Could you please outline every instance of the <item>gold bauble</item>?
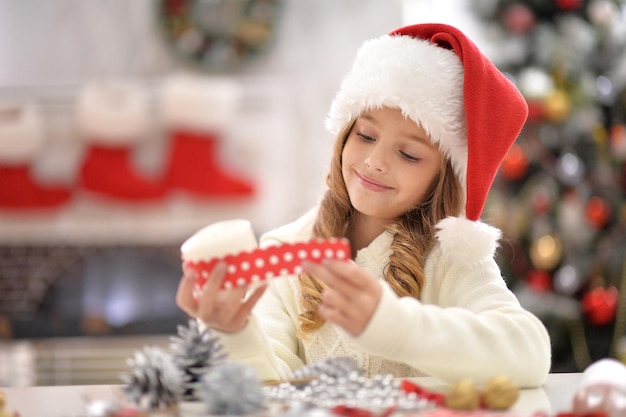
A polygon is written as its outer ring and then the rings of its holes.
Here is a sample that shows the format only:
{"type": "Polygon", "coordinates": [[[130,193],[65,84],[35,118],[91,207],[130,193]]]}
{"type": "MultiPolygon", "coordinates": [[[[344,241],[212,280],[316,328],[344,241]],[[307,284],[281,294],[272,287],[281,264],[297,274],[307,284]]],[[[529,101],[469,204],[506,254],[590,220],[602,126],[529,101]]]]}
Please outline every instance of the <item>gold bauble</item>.
{"type": "Polygon", "coordinates": [[[265,24],[261,22],[250,19],[241,21],[238,26],[235,35],[236,38],[248,46],[256,48],[266,42],[271,32],[270,28],[265,24]]]}
{"type": "Polygon", "coordinates": [[[445,405],[449,408],[459,410],[473,410],[479,407],[480,399],[480,393],[478,390],[474,381],[467,378],[465,378],[451,384],[448,388],[445,400],[445,405]]]}
{"type": "Polygon", "coordinates": [[[565,92],[557,89],[552,92],[543,102],[543,111],[546,118],[550,121],[557,123],[562,122],[568,118],[571,112],[571,100],[565,92]]]}
{"type": "Polygon", "coordinates": [[[485,384],[482,390],[482,397],[483,403],[487,408],[497,410],[506,410],[513,406],[519,397],[519,389],[515,383],[510,378],[503,376],[494,376],[485,384]]]}
{"type": "Polygon", "coordinates": [[[562,256],[562,245],[560,240],[556,237],[550,234],[546,234],[538,238],[532,242],[529,253],[533,266],[537,269],[549,271],[556,267],[560,261],[562,256]]]}

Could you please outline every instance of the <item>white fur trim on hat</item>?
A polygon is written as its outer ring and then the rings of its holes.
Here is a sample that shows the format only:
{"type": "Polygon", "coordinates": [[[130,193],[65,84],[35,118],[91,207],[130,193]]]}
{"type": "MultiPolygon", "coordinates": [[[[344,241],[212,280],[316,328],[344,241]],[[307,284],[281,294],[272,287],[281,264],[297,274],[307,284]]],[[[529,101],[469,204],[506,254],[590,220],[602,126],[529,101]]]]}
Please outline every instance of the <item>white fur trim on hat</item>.
{"type": "Polygon", "coordinates": [[[38,153],[43,142],[42,121],[39,107],[33,103],[2,102],[0,105],[0,164],[7,165],[16,165],[31,162],[38,153]]]}
{"type": "Polygon", "coordinates": [[[150,113],[147,93],[142,86],[129,81],[115,80],[96,82],[85,85],[79,95],[77,106],[77,123],[80,132],[86,141],[108,145],[114,145],[133,144],[145,138],[149,130],[150,122],[150,113]]]}
{"type": "Polygon", "coordinates": [[[240,102],[241,90],[239,84],[234,81],[224,78],[217,78],[185,74],[176,74],[165,80],[160,93],[160,112],[164,125],[171,128],[181,128],[195,130],[203,132],[226,129],[235,120],[240,102]]]}
{"type": "Polygon", "coordinates": [[[409,36],[397,36],[385,35],[365,42],[358,52],[351,70],[343,80],[339,91],[333,100],[326,122],[326,128],[335,135],[350,122],[366,111],[385,106],[398,108],[407,116],[420,125],[440,147],[445,156],[450,158],[455,172],[460,182],[464,187],[467,168],[467,145],[463,87],[464,68],[459,58],[453,51],[434,45],[427,41],[409,36]]]}
{"type": "Polygon", "coordinates": [[[436,236],[440,244],[442,254],[450,261],[457,264],[473,265],[493,257],[498,246],[498,242],[501,236],[501,231],[497,228],[479,221],[471,221],[464,217],[449,217],[440,221],[436,226],[438,230],[436,236]]]}

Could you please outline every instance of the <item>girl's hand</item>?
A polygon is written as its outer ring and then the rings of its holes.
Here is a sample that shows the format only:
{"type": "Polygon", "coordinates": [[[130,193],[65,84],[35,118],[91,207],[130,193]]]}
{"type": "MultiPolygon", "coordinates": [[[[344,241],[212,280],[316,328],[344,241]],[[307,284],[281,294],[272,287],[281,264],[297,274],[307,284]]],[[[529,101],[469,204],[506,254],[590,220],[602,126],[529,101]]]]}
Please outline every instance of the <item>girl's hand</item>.
{"type": "Polygon", "coordinates": [[[213,269],[205,285],[198,294],[194,295],[195,280],[196,274],[183,266],[184,274],[179,285],[176,297],[176,304],[190,316],[200,320],[208,326],[216,330],[228,333],[234,333],[243,329],[247,323],[253,308],[268,286],[263,285],[253,290],[249,297],[245,298],[248,287],[244,286],[222,291],[221,286],[226,274],[226,266],[225,262],[219,262],[213,269]]]}
{"type": "Polygon", "coordinates": [[[320,264],[305,261],[302,265],[304,270],[324,282],[329,287],[323,290],[319,313],[326,320],[337,325],[353,336],[357,336],[362,333],[373,316],[382,296],[382,287],[376,278],[359,267],[352,261],[325,260],[320,264]]]}

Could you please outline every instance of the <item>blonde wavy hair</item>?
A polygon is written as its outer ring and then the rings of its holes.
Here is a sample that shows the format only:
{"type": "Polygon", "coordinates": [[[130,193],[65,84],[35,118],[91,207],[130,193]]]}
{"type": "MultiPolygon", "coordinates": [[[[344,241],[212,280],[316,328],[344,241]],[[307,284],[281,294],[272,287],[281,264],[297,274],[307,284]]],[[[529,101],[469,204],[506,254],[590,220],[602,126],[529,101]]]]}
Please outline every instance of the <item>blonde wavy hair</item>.
{"type": "MultiPolygon", "coordinates": [[[[446,216],[459,216],[464,200],[462,187],[456,176],[448,159],[442,157],[442,168],[433,181],[425,199],[420,205],[397,219],[386,228],[393,236],[391,247],[392,253],[384,270],[384,278],[399,296],[409,296],[419,299],[425,277],[423,269],[426,257],[435,244],[435,225],[446,216]]],[[[342,154],[344,146],[354,124],[353,120],[337,136],[335,143],[329,171],[325,181],[328,187],[321,201],[318,214],[313,227],[313,237],[327,238],[347,235],[355,210],[351,204],[342,173],[342,154]]],[[[324,319],[319,315],[317,310],[321,300],[322,285],[315,277],[302,273],[299,278],[303,311],[299,316],[300,325],[299,332],[303,338],[309,333],[318,329],[324,324],[324,319]]]]}

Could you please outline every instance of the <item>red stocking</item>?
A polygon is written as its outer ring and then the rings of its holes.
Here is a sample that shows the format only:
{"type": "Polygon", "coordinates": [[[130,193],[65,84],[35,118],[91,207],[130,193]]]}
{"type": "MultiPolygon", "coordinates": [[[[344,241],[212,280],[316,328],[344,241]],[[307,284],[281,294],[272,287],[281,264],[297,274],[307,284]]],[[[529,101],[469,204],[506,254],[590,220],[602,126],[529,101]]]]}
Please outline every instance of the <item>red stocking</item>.
{"type": "Polygon", "coordinates": [[[109,197],[117,199],[133,201],[156,199],[163,197],[167,190],[162,181],[149,179],[135,172],[132,167],[132,149],[125,147],[108,147],[94,144],[88,148],[80,173],[81,185],[84,189],[109,197]]]}
{"type": "Polygon", "coordinates": [[[0,210],[30,210],[55,208],[67,202],[71,196],[70,190],[60,186],[48,186],[38,183],[31,173],[32,164],[43,143],[43,138],[41,132],[41,121],[38,108],[33,105],[5,105],[0,108],[0,210]]]}
{"type": "Polygon", "coordinates": [[[49,208],[53,208],[68,202],[71,196],[70,191],[66,188],[59,186],[52,186],[48,187],[37,184],[31,175],[29,166],[25,165],[13,166],[4,166],[0,165],[0,209],[8,209],[29,210],[49,208]]]}
{"type": "Polygon", "coordinates": [[[239,85],[219,78],[189,75],[175,75],[166,80],[163,87],[161,97],[161,110],[165,127],[168,133],[171,144],[170,158],[167,177],[170,187],[184,190],[197,196],[208,197],[245,197],[253,194],[254,187],[251,181],[231,172],[220,163],[219,148],[224,135],[235,122],[238,114],[239,96],[239,85]]]}
{"type": "Polygon", "coordinates": [[[91,84],[85,87],[80,96],[78,107],[78,120],[87,148],[80,173],[80,181],[83,188],[109,198],[126,201],[152,200],[162,198],[167,192],[166,186],[161,179],[148,178],[133,167],[132,155],[137,144],[148,136],[150,119],[147,96],[140,86],[122,81],[110,81],[91,84]]]}
{"type": "Polygon", "coordinates": [[[232,197],[249,196],[253,194],[254,188],[250,181],[227,172],[220,163],[218,156],[217,140],[211,135],[204,135],[187,131],[178,130],[171,135],[173,143],[168,174],[170,186],[180,188],[199,196],[232,197]]]}

